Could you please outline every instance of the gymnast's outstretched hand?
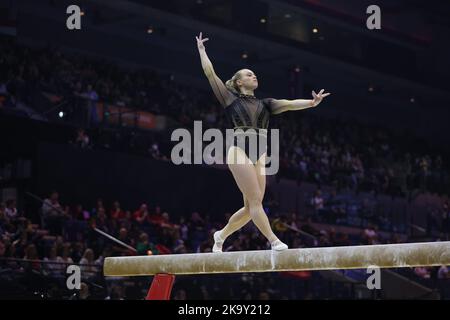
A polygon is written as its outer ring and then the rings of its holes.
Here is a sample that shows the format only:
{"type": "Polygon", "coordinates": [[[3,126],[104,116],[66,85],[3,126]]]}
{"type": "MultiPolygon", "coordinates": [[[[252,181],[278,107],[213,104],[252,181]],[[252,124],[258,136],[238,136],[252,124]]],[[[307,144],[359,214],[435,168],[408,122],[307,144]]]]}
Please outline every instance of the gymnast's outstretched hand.
{"type": "Polygon", "coordinates": [[[202,33],[201,31],[198,37],[196,37],[197,42],[198,50],[203,50],[205,49],[204,42],[208,41],[209,39],[210,38],[206,38],[202,39],[202,33]]]}
{"type": "Polygon", "coordinates": [[[312,94],[313,98],[312,103],[311,103],[313,107],[314,107],[321,103],[323,98],[326,97],[332,93],[324,93],[325,90],[323,89],[321,89],[319,93],[316,93],[313,89],[312,94]]]}

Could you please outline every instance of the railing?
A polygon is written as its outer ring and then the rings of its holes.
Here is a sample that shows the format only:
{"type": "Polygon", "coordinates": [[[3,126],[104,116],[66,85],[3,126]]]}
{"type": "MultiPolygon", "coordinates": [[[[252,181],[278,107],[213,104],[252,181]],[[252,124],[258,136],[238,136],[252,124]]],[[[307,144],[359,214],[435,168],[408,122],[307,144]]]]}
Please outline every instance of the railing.
{"type": "Polygon", "coordinates": [[[80,267],[80,285],[84,283],[95,298],[101,299],[106,295],[107,289],[104,283],[102,268],[104,264],[85,264],[61,262],[35,259],[0,258],[0,299],[75,299],[81,290],[78,290],[69,288],[67,279],[74,273],[72,272],[67,273],[68,267],[73,265],[80,267]]]}
{"type": "Polygon", "coordinates": [[[46,260],[32,259],[4,258],[0,258],[0,275],[7,270],[16,271],[25,271],[30,269],[38,271],[49,272],[53,273],[55,275],[67,275],[66,271],[68,267],[72,265],[80,267],[82,273],[86,273],[92,275],[102,275],[103,264],[85,264],[62,262],[46,260]]]}

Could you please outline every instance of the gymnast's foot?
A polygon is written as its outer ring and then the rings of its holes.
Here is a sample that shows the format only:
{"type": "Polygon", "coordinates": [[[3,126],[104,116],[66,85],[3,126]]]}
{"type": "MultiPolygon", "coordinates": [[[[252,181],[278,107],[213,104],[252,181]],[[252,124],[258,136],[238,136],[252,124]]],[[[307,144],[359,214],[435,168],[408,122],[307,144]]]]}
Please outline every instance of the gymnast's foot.
{"type": "Polygon", "coordinates": [[[278,239],[272,242],[271,243],[271,249],[276,251],[280,251],[288,249],[288,246],[280,240],[278,239]]]}
{"type": "Polygon", "coordinates": [[[214,240],[214,245],[212,249],[212,252],[222,252],[222,246],[224,241],[221,237],[221,233],[220,231],[216,231],[213,236],[214,240]]]}

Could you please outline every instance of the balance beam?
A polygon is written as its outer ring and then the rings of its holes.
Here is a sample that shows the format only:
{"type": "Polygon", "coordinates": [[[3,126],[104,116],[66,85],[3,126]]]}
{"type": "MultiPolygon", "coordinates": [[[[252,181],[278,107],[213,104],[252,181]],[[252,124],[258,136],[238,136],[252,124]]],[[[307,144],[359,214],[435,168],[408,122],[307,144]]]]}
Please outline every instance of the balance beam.
{"type": "Polygon", "coordinates": [[[349,246],[314,248],[290,249],[279,252],[270,250],[188,254],[123,257],[106,257],[104,264],[104,276],[145,276],[159,274],[170,274],[174,275],[232,273],[261,272],[297,271],[308,270],[361,269],[376,266],[382,268],[389,268],[450,265],[450,241],[445,242],[413,243],[379,245],[349,246]]]}

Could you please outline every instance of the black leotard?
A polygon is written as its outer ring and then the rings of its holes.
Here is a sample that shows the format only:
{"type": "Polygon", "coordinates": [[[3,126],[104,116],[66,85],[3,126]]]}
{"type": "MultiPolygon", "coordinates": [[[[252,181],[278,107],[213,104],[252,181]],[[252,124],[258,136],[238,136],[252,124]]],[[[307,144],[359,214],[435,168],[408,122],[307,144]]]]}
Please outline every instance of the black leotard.
{"type": "Polygon", "coordinates": [[[254,163],[267,151],[267,135],[270,116],[275,113],[280,106],[274,98],[259,99],[252,95],[238,94],[232,92],[223,85],[219,85],[213,77],[213,81],[210,81],[214,93],[221,104],[224,108],[227,116],[234,130],[234,134],[235,138],[232,145],[242,148],[246,153],[248,158],[254,163]],[[257,154],[252,154],[250,143],[256,140],[251,138],[256,135],[257,146],[252,147],[257,149],[257,154]]]}

